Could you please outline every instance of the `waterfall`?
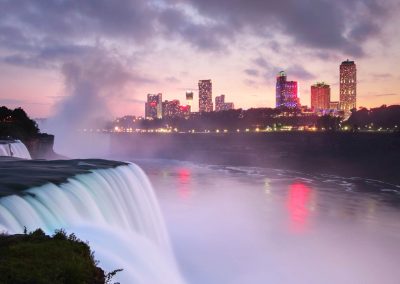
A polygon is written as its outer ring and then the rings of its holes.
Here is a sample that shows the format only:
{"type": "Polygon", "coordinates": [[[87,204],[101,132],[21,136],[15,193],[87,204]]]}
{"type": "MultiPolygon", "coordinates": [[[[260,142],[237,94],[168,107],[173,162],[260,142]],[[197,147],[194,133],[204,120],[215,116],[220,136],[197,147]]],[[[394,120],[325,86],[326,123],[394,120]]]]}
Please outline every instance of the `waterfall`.
{"type": "Polygon", "coordinates": [[[11,233],[22,233],[25,225],[30,231],[40,227],[47,233],[51,234],[57,229],[63,228],[70,233],[74,233],[83,240],[88,241],[102,268],[108,271],[120,268],[125,269],[117,275],[115,280],[122,283],[165,284],[184,283],[179,273],[169,242],[168,236],[160,210],[150,182],[144,172],[136,165],[131,163],[114,168],[93,170],[90,173],[77,175],[68,179],[66,183],[58,185],[50,183],[24,191],[21,196],[13,195],[0,198],[0,231],[5,230],[11,233]]]}
{"type": "Polygon", "coordinates": [[[0,141],[0,156],[11,156],[19,158],[27,159],[31,159],[30,153],[29,152],[25,145],[19,140],[12,140],[10,141],[0,141]]]}

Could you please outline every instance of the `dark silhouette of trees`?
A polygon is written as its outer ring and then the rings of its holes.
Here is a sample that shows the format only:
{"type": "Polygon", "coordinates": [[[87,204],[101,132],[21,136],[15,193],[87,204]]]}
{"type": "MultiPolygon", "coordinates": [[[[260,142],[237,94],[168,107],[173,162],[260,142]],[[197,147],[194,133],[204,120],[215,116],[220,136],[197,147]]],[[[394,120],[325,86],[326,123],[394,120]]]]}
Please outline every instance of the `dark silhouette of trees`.
{"type": "Polygon", "coordinates": [[[36,135],[40,133],[39,129],[36,122],[30,119],[26,113],[22,108],[17,108],[13,110],[9,109],[3,105],[0,109],[0,137],[12,137],[10,138],[25,140],[36,135]]]}
{"type": "Polygon", "coordinates": [[[129,127],[143,129],[154,129],[164,127],[176,128],[180,131],[189,131],[193,129],[197,131],[214,131],[217,129],[221,130],[235,131],[238,129],[243,130],[248,128],[254,130],[255,128],[264,129],[268,127],[275,128],[285,125],[300,126],[307,125],[314,126],[318,117],[317,115],[303,116],[298,110],[288,109],[262,108],[253,108],[246,110],[239,109],[215,112],[207,112],[191,114],[190,118],[178,117],[169,117],[161,119],[145,120],[135,120],[131,118],[127,119],[119,119],[114,126],[118,126],[126,128],[129,127]]]}
{"type": "Polygon", "coordinates": [[[317,128],[321,130],[334,131],[336,131],[340,129],[340,124],[341,120],[340,117],[337,117],[328,115],[324,115],[320,117],[318,117],[316,124],[317,128]]]}
{"type": "Polygon", "coordinates": [[[326,115],[320,116],[311,113],[303,114],[299,109],[269,108],[253,108],[246,110],[238,109],[225,111],[213,112],[193,113],[187,118],[177,116],[151,120],[139,119],[121,119],[112,126],[119,126],[125,128],[131,127],[141,129],[176,128],[180,131],[186,132],[192,130],[202,132],[206,131],[225,130],[232,131],[248,129],[253,130],[257,128],[261,130],[268,128],[279,129],[284,126],[290,126],[295,127],[306,126],[311,127],[316,126],[319,130],[332,131],[338,131],[344,126],[355,131],[365,129],[400,129],[400,105],[386,106],[385,105],[378,108],[372,108],[369,110],[365,108],[358,110],[353,109],[350,117],[347,121],[343,122],[341,117],[332,115],[326,115]]]}
{"type": "Polygon", "coordinates": [[[364,108],[353,112],[347,122],[354,129],[377,129],[381,128],[386,129],[395,129],[400,127],[400,105],[394,105],[390,106],[382,105],[381,107],[368,109],[364,108]]]}

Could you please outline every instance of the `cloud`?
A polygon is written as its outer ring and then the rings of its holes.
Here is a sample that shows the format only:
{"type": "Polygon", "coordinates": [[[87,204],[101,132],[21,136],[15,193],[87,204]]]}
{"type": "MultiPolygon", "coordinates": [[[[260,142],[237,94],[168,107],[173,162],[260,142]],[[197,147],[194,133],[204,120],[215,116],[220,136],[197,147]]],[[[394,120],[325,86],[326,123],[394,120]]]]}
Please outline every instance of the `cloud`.
{"type": "Polygon", "coordinates": [[[379,97],[395,96],[399,96],[399,94],[393,93],[388,93],[386,94],[377,94],[374,96],[379,97]]]}
{"type": "Polygon", "coordinates": [[[389,73],[372,73],[369,75],[373,78],[377,80],[384,79],[388,79],[393,78],[393,75],[389,73]]]}
{"type": "Polygon", "coordinates": [[[296,79],[305,80],[312,80],[316,79],[316,76],[311,73],[302,67],[302,66],[295,64],[296,65],[292,65],[286,70],[288,75],[295,77],[296,79]]]}
{"type": "Polygon", "coordinates": [[[400,94],[394,93],[386,93],[382,94],[375,94],[361,95],[358,97],[385,97],[400,96],[400,94]]]}
{"type": "Polygon", "coordinates": [[[32,34],[40,35],[44,35],[48,37],[57,37],[61,35],[65,38],[80,38],[90,36],[107,36],[113,38],[120,38],[129,37],[141,39],[152,33],[153,28],[149,19],[153,19],[156,12],[152,6],[150,1],[130,0],[120,0],[117,6],[114,2],[101,0],[97,1],[31,1],[24,0],[20,1],[1,1],[0,6],[3,22],[13,23],[23,27],[32,34]]]}
{"type": "MultiPolygon", "coordinates": [[[[296,1],[286,0],[276,1],[254,0],[161,0],[157,1],[121,0],[117,4],[106,0],[92,1],[10,1],[5,0],[0,2],[0,42],[3,47],[26,51],[44,50],[48,46],[53,46],[52,40],[63,41],[73,47],[99,38],[132,44],[139,44],[161,38],[167,41],[172,38],[200,50],[210,52],[225,50],[241,35],[251,35],[268,40],[275,34],[281,34],[289,38],[294,46],[303,46],[319,50],[332,50],[354,56],[364,55],[362,44],[371,38],[379,35],[382,28],[398,8],[394,9],[391,1],[367,0],[345,0],[331,1],[317,0],[296,1]]],[[[80,52],[80,50],[63,50],[59,48],[48,50],[42,56],[57,56],[59,52],[63,53],[80,52]]],[[[280,43],[273,39],[269,45],[274,52],[280,52],[280,43]]]]}
{"type": "MultiPolygon", "coordinates": [[[[296,64],[292,64],[288,66],[284,67],[280,67],[276,66],[269,62],[262,56],[256,58],[252,61],[255,66],[262,70],[261,72],[264,76],[265,80],[269,83],[272,83],[275,79],[275,75],[280,71],[286,71],[287,75],[295,80],[312,80],[317,77],[311,73],[304,68],[300,65],[296,64]]],[[[254,70],[250,68],[249,70],[254,70]]]]}
{"type": "MultiPolygon", "coordinates": [[[[376,35],[381,31],[382,23],[388,20],[388,16],[392,7],[391,1],[385,1],[371,0],[367,1],[357,0],[319,1],[296,1],[286,0],[276,1],[254,0],[243,1],[239,0],[189,0],[180,2],[189,3],[198,9],[199,13],[211,19],[220,19],[235,31],[250,31],[267,39],[271,33],[281,33],[291,38],[295,44],[318,49],[334,50],[354,56],[362,56],[364,52],[361,47],[363,42],[376,35]]],[[[275,45],[274,50],[279,50],[279,45],[275,45]]]]}
{"type": "Polygon", "coordinates": [[[146,101],[144,100],[137,99],[131,98],[125,98],[122,100],[136,104],[138,104],[142,106],[144,105],[146,101]]]}
{"type": "Polygon", "coordinates": [[[256,81],[247,79],[243,81],[245,82],[244,83],[249,86],[254,88],[258,88],[259,85],[256,81]]]}
{"type": "Polygon", "coordinates": [[[21,66],[30,68],[41,69],[46,69],[50,67],[47,63],[48,62],[44,62],[36,57],[27,55],[14,54],[12,55],[5,56],[1,58],[0,59],[1,61],[8,64],[17,66],[21,66]]]}
{"type": "Polygon", "coordinates": [[[173,76],[169,76],[164,78],[166,82],[176,84],[176,83],[180,83],[181,81],[177,78],[173,76]]]}
{"type": "Polygon", "coordinates": [[[255,77],[258,77],[259,75],[259,71],[255,69],[245,69],[244,71],[247,75],[255,77]]]}
{"type": "Polygon", "coordinates": [[[0,106],[3,105],[16,105],[20,106],[23,105],[49,105],[49,103],[37,102],[31,102],[23,100],[7,98],[0,98],[0,106]]]}

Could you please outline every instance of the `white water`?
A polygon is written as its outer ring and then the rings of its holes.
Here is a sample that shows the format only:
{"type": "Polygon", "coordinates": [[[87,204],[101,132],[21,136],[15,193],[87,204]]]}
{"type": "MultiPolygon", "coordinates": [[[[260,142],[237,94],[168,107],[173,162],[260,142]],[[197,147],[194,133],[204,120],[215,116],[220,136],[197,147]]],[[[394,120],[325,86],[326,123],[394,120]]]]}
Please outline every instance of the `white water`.
{"type": "Polygon", "coordinates": [[[0,143],[0,156],[11,156],[19,158],[27,159],[31,159],[30,153],[29,152],[24,144],[19,140],[14,140],[7,143],[0,143]]]}
{"type": "Polygon", "coordinates": [[[88,241],[97,258],[100,262],[99,266],[108,271],[120,268],[124,269],[113,280],[123,283],[158,284],[175,284],[184,283],[177,268],[169,242],[163,219],[151,185],[146,176],[140,168],[133,164],[112,169],[96,170],[89,174],[84,174],[69,178],[68,182],[60,185],[48,184],[27,190],[31,194],[22,196],[8,196],[0,199],[0,230],[7,231],[11,233],[21,233],[25,225],[30,231],[40,227],[47,233],[52,234],[56,229],[65,228],[67,232],[74,233],[83,240],[88,241]]]}

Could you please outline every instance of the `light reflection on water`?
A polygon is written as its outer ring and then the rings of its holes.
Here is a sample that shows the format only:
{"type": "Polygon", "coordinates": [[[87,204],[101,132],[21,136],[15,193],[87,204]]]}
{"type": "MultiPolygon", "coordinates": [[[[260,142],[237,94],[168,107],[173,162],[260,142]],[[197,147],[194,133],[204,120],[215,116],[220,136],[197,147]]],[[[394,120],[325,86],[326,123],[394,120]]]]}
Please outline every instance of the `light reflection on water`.
{"type": "Polygon", "coordinates": [[[290,218],[290,230],[294,233],[300,233],[304,232],[307,228],[310,208],[309,207],[310,201],[312,194],[311,188],[306,185],[302,183],[295,182],[289,185],[288,195],[287,200],[287,207],[289,212],[290,218]]]}
{"type": "Polygon", "coordinates": [[[138,161],[148,174],[154,186],[161,204],[178,261],[189,283],[199,284],[240,283],[308,283],[398,283],[400,272],[397,268],[400,258],[400,216],[398,187],[376,181],[367,181],[355,178],[347,179],[331,176],[316,176],[293,172],[253,168],[203,166],[187,163],[160,161],[138,161]]]}

